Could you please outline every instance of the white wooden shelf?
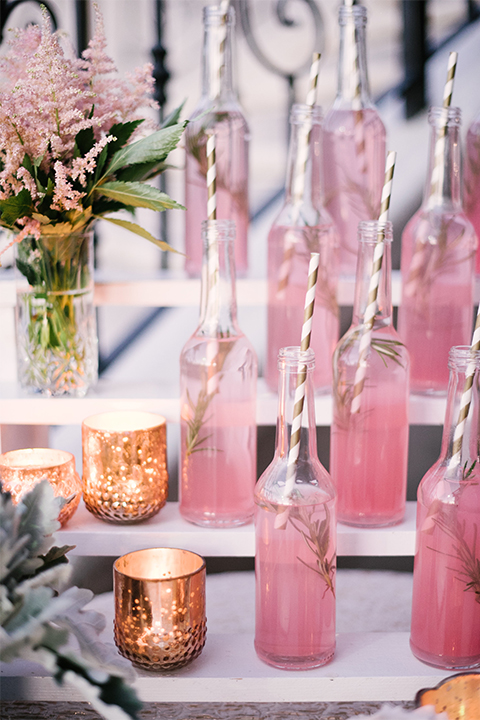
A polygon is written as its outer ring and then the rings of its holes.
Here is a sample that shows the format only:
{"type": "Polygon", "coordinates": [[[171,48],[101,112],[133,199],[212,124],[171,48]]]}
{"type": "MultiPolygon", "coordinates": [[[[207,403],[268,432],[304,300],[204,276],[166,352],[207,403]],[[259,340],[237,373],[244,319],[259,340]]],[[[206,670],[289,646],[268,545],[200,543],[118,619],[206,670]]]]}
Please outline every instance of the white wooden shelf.
{"type": "MultiPolygon", "coordinates": [[[[30,396],[23,393],[15,383],[0,382],[0,424],[58,425],[80,424],[89,415],[101,412],[120,410],[140,410],[158,413],[164,416],[168,422],[178,423],[180,418],[180,405],[178,397],[178,387],[161,385],[150,382],[122,383],[101,379],[88,393],[85,398],[51,398],[40,396],[30,396]]],[[[444,397],[425,397],[412,395],[410,399],[410,424],[435,425],[443,424],[446,402],[444,397]]],[[[269,391],[263,379],[259,377],[257,397],[257,425],[276,425],[278,396],[269,391]]],[[[330,395],[317,395],[315,401],[317,426],[329,426],[332,418],[332,399],[330,395]]]]}
{"type": "MultiPolygon", "coordinates": [[[[149,547],[178,547],[188,549],[207,557],[223,556],[254,557],[255,551],[254,524],[228,529],[213,529],[198,527],[184,520],[180,515],[177,502],[168,502],[156,516],[137,524],[125,525],[109,523],[96,517],[87,510],[82,501],[74,515],[64,528],[56,533],[58,543],[77,546],[70,553],[85,556],[104,556],[117,557],[128,552],[149,547]]],[[[373,529],[361,529],[337,524],[337,555],[342,556],[413,556],[415,549],[415,524],[416,504],[408,501],[404,522],[393,527],[373,529]]]]}
{"type": "MultiPolygon", "coordinates": [[[[200,657],[184,668],[164,673],[138,670],[134,685],[142,702],[278,702],[399,701],[412,700],[419,689],[433,686],[452,673],[432,668],[418,661],[409,650],[409,633],[354,633],[338,635],[336,652],[332,662],[321,668],[305,671],[286,671],[273,668],[260,661],[255,653],[252,636],[248,634],[237,635],[215,634],[207,632],[206,645],[200,657]]],[[[3,700],[44,701],[76,701],[84,699],[73,687],[56,685],[43,669],[34,664],[17,661],[1,668],[3,700]]],[[[113,598],[112,607],[107,623],[112,641],[113,598]]]]}

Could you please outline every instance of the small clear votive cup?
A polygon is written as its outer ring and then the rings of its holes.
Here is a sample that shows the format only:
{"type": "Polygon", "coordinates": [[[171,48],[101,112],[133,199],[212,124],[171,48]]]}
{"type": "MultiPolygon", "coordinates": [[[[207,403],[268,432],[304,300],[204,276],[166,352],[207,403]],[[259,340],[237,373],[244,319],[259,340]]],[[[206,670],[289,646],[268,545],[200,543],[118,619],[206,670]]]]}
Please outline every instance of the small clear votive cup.
{"type": "Polygon", "coordinates": [[[204,646],[206,637],[205,588],[205,560],[195,553],[183,549],[167,548],[150,548],[129,553],[117,559],[114,564],[114,594],[115,606],[114,637],[119,652],[136,666],[151,670],[169,670],[182,667],[200,655],[204,646]]]}
{"type": "Polygon", "coordinates": [[[96,414],[85,419],[82,424],[83,478],[83,497],[86,508],[93,514],[106,521],[122,524],[133,523],[152,517],[165,505],[168,493],[168,480],[165,418],[156,414],[137,411],[120,411],[96,414]]]}
{"type": "Polygon", "coordinates": [[[53,490],[55,497],[60,497],[66,500],[59,513],[58,519],[62,526],[71,518],[78,506],[82,492],[82,485],[81,480],[75,468],[75,458],[71,453],[61,450],[46,448],[25,448],[8,451],[0,455],[0,480],[3,490],[10,493],[14,503],[18,503],[22,497],[32,490],[35,485],[44,479],[48,480],[53,490]]]}

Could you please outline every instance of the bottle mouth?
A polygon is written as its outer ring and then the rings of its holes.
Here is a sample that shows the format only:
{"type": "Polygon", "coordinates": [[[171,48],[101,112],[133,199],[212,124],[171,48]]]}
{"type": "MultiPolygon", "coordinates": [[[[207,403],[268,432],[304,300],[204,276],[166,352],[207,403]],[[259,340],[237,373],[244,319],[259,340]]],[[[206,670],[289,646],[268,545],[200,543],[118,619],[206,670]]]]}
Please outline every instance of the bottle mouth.
{"type": "Polygon", "coordinates": [[[381,222],[376,220],[360,221],[358,227],[358,238],[359,242],[371,242],[376,243],[378,239],[378,235],[379,231],[383,231],[383,243],[391,243],[393,235],[393,226],[391,221],[387,221],[381,222]]]}
{"type": "Polygon", "coordinates": [[[308,120],[315,124],[321,124],[323,117],[323,112],[321,106],[316,105],[312,106],[305,104],[296,103],[292,106],[290,114],[290,122],[293,123],[300,124],[308,120]]]}
{"type": "Polygon", "coordinates": [[[203,221],[202,220],[201,228],[204,241],[215,239],[219,240],[224,239],[235,239],[236,234],[235,221],[230,219],[226,219],[212,220],[208,219],[203,221]]]}
{"type": "Polygon", "coordinates": [[[461,126],[461,108],[454,106],[447,107],[431,106],[428,113],[428,120],[431,125],[440,126],[461,126]]]}
{"type": "MultiPolygon", "coordinates": [[[[209,25],[217,26],[224,23],[225,14],[221,10],[220,6],[216,5],[212,5],[203,7],[203,18],[204,24],[209,25]]],[[[233,6],[229,6],[227,14],[227,23],[230,27],[235,21],[235,10],[233,6]]]]}
{"type": "Polygon", "coordinates": [[[297,369],[299,365],[304,365],[309,371],[315,367],[315,352],[310,348],[305,351],[301,350],[300,346],[288,346],[280,349],[278,355],[278,366],[279,370],[283,370],[285,368],[293,368],[297,369]]]}
{"type": "MultiPolygon", "coordinates": [[[[471,350],[471,346],[454,346],[449,351],[448,364],[449,370],[466,370],[472,358],[471,350]]],[[[480,370],[480,350],[474,353],[475,368],[480,370]]]]}
{"type": "Polygon", "coordinates": [[[364,6],[360,5],[355,5],[349,6],[341,5],[339,8],[339,22],[340,26],[346,25],[348,21],[353,19],[356,25],[365,26],[367,22],[367,10],[364,6]]]}

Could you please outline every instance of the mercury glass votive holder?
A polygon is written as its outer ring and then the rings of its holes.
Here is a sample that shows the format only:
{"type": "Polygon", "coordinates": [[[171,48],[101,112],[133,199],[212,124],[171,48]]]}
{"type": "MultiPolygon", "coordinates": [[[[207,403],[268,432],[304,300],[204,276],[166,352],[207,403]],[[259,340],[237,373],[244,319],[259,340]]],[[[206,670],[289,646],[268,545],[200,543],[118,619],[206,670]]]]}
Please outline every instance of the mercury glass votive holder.
{"type": "Polygon", "coordinates": [[[82,424],[83,470],[83,497],[86,508],[99,518],[115,523],[132,523],[144,520],[156,514],[166,503],[168,491],[168,481],[166,439],[166,419],[154,413],[131,411],[100,413],[86,418],[82,424]]]}
{"type": "Polygon", "coordinates": [[[0,479],[3,490],[10,493],[14,502],[18,503],[22,497],[26,494],[39,482],[45,478],[53,488],[54,496],[63,498],[68,502],[61,508],[58,519],[62,526],[69,520],[77,508],[81,497],[82,487],[81,480],[75,468],[75,460],[73,455],[67,451],[45,448],[27,448],[9,451],[0,455],[0,479]]]}
{"type": "Polygon", "coordinates": [[[153,670],[169,670],[183,666],[201,654],[206,637],[205,592],[205,560],[200,556],[187,550],[171,548],[150,548],[129,553],[117,559],[114,564],[114,587],[115,609],[114,634],[116,644],[121,654],[137,666],[153,670]]]}

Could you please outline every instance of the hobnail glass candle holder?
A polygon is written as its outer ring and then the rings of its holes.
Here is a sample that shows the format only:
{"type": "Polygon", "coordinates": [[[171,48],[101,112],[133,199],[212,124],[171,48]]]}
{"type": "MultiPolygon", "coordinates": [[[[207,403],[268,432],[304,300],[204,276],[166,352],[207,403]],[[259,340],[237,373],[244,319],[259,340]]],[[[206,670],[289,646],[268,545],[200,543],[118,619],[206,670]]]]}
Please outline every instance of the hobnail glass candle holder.
{"type": "Polygon", "coordinates": [[[166,448],[166,420],[162,416],[146,412],[125,411],[102,413],[85,418],[82,425],[83,469],[83,496],[86,508],[95,515],[106,521],[125,524],[144,520],[156,514],[166,503],[168,491],[168,478],[166,448]]]}
{"type": "Polygon", "coordinates": [[[205,561],[201,556],[186,550],[171,548],[151,548],[130,553],[117,559],[114,564],[114,581],[115,615],[114,630],[115,642],[121,654],[137,666],[153,670],[169,670],[183,666],[201,654],[206,637],[205,594],[205,561]]]}
{"type": "Polygon", "coordinates": [[[0,455],[0,480],[4,491],[8,491],[12,496],[14,502],[18,503],[22,497],[26,494],[41,480],[47,479],[53,489],[55,497],[63,498],[68,502],[61,508],[58,519],[62,526],[70,519],[77,508],[81,497],[82,485],[80,478],[75,469],[75,460],[73,455],[67,451],[45,448],[26,448],[9,451],[0,455]]]}

